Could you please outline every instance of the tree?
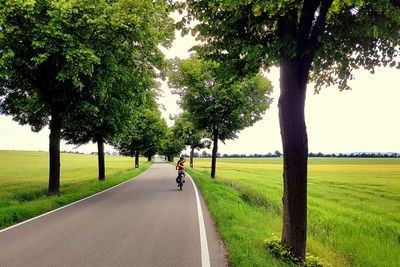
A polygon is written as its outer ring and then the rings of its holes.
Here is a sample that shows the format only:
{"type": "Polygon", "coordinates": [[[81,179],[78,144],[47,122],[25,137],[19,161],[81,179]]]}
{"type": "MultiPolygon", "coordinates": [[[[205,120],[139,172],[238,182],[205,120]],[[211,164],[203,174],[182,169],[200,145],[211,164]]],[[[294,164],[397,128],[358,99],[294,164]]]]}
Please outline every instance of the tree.
{"type": "Polygon", "coordinates": [[[183,137],[183,128],[175,125],[167,129],[166,137],[164,139],[161,145],[161,147],[160,154],[165,155],[167,158],[169,162],[173,162],[174,158],[174,156],[178,155],[185,147],[186,146],[185,141],[183,137]]]}
{"type": "Polygon", "coordinates": [[[168,17],[166,1],[136,0],[122,0],[108,1],[80,0],[46,1],[0,0],[0,95],[2,99],[0,103],[2,114],[11,115],[21,124],[30,124],[33,131],[39,131],[48,124],[50,129],[49,143],[49,193],[58,194],[60,182],[60,147],[61,131],[68,121],[65,119],[76,110],[86,96],[93,95],[92,88],[87,87],[87,81],[91,79],[95,68],[102,64],[102,56],[108,49],[107,45],[119,45],[124,47],[131,56],[127,59],[151,68],[153,62],[162,60],[162,54],[157,46],[161,44],[169,45],[173,35],[172,19],[168,17]]]}
{"type": "Polygon", "coordinates": [[[156,76],[155,72],[147,70],[143,65],[137,65],[132,61],[124,60],[129,57],[132,49],[124,49],[125,47],[120,45],[114,46],[107,45],[107,51],[101,57],[103,63],[95,68],[91,79],[84,85],[92,89],[92,94],[83,99],[81,105],[74,107],[78,110],[68,115],[67,121],[69,122],[62,131],[62,137],[67,140],[69,144],[82,145],[91,141],[98,144],[98,163],[99,181],[105,180],[104,144],[114,142],[121,132],[126,132],[129,124],[129,118],[134,117],[139,110],[143,97],[151,91],[158,84],[153,80],[156,76]]]}
{"type": "Polygon", "coordinates": [[[375,67],[388,64],[392,67],[396,65],[395,58],[399,53],[400,41],[398,29],[400,25],[399,2],[395,0],[374,1],[370,0],[324,0],[274,1],[248,0],[237,1],[227,0],[187,0],[188,17],[181,24],[196,18],[199,22],[194,28],[194,33],[198,33],[198,38],[206,42],[196,48],[203,56],[223,63],[223,67],[228,76],[234,77],[256,72],[261,68],[268,68],[274,65],[280,65],[280,84],[279,115],[284,157],[284,182],[282,243],[292,248],[294,254],[304,260],[305,255],[307,226],[307,165],[308,143],[304,114],[306,88],[309,81],[315,82],[316,93],[325,85],[337,84],[341,90],[349,88],[347,81],[352,78],[351,70],[362,67],[373,72],[375,67]]]}
{"type": "Polygon", "coordinates": [[[179,116],[175,118],[175,125],[183,128],[183,133],[185,140],[185,144],[190,147],[190,168],[193,168],[193,161],[194,153],[195,149],[199,149],[210,148],[211,142],[207,139],[208,135],[206,131],[196,128],[194,123],[191,120],[191,113],[185,112],[179,116]]]}
{"type": "Polygon", "coordinates": [[[167,129],[167,124],[164,119],[161,118],[161,113],[157,110],[148,110],[150,111],[147,116],[146,121],[147,119],[147,128],[144,133],[142,139],[143,144],[141,150],[142,154],[148,158],[148,161],[151,161],[152,156],[156,154],[157,152],[161,150],[162,142],[166,135],[167,129]]]}
{"type": "Polygon", "coordinates": [[[204,130],[210,135],[213,142],[212,156],[211,177],[215,179],[216,167],[216,161],[218,149],[218,141],[223,141],[236,138],[239,131],[254,124],[256,121],[260,120],[262,115],[269,106],[271,100],[268,96],[271,88],[271,83],[259,74],[252,77],[237,81],[233,83],[224,81],[216,71],[218,67],[217,63],[200,59],[193,55],[190,59],[184,60],[176,60],[172,63],[172,67],[169,76],[169,87],[175,88],[175,92],[181,96],[180,106],[189,113],[196,128],[204,130]]]}
{"type": "Polygon", "coordinates": [[[135,168],[139,168],[139,155],[140,153],[148,157],[153,155],[160,149],[162,141],[165,137],[167,126],[165,121],[161,118],[161,114],[157,108],[144,107],[141,111],[136,113],[129,122],[126,131],[119,136],[114,143],[114,145],[121,154],[126,156],[135,157],[135,168]]]}
{"type": "Polygon", "coordinates": [[[281,157],[282,153],[280,151],[276,150],[274,153],[276,157],[281,157]]]}
{"type": "Polygon", "coordinates": [[[143,155],[147,157],[149,162],[150,160],[151,162],[152,157],[158,152],[162,149],[162,143],[166,136],[167,130],[168,129],[167,124],[164,119],[162,119],[159,115],[158,119],[155,119],[153,124],[148,129],[149,133],[147,134],[143,140],[145,143],[142,150],[143,155]]]}
{"type": "Polygon", "coordinates": [[[193,123],[191,123],[187,126],[186,130],[187,136],[187,143],[186,143],[190,148],[190,168],[191,168],[195,167],[194,166],[193,160],[195,153],[196,148],[198,150],[206,148],[210,148],[211,144],[211,143],[208,139],[204,139],[208,137],[206,132],[205,131],[197,130],[196,129],[193,123]]]}

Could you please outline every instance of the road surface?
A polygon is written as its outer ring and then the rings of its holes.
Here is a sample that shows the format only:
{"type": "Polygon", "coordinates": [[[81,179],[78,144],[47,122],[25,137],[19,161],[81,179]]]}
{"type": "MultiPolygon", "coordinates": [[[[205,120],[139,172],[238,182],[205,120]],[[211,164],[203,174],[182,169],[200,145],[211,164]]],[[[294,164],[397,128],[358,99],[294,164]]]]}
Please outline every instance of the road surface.
{"type": "Polygon", "coordinates": [[[204,219],[205,231],[207,238],[201,242],[201,231],[195,192],[193,185],[188,178],[182,191],[178,191],[175,182],[176,172],[174,166],[158,160],[145,172],[124,184],[85,200],[15,227],[0,232],[0,266],[41,266],[168,266],[226,266],[225,253],[223,246],[217,235],[204,201],[200,198],[204,219]],[[205,250],[208,246],[209,258],[205,250]]]}

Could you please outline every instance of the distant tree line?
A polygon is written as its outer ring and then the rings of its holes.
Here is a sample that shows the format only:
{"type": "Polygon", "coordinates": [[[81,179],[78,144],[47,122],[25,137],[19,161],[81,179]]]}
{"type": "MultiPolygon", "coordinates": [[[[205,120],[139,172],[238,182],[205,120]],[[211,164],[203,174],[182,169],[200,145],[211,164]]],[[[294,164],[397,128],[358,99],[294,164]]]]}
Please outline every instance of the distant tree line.
{"type": "Polygon", "coordinates": [[[325,154],[320,152],[318,153],[309,153],[308,156],[311,157],[336,157],[355,158],[393,158],[400,157],[400,153],[339,153],[325,154]]]}
{"type": "MultiPolygon", "coordinates": [[[[77,151],[72,151],[62,150],[64,151],[60,151],[60,153],[71,154],[79,154],[86,155],[84,154],[94,155],[98,155],[99,153],[94,151],[89,153],[85,153],[77,151]]],[[[121,156],[121,154],[119,152],[115,151],[111,152],[107,151],[103,153],[105,154],[103,155],[112,156],[121,156]]]]}
{"type": "MultiPolygon", "coordinates": [[[[312,153],[312,152],[308,154],[308,157],[328,157],[351,158],[395,158],[400,157],[400,153],[342,153],[337,153],[327,154],[319,152],[317,153],[312,153]]],[[[217,158],[266,158],[281,157],[282,155],[278,150],[273,153],[261,154],[256,153],[254,154],[225,154],[217,153],[217,158]]],[[[193,157],[209,158],[213,155],[204,151],[200,152],[202,153],[194,152],[193,157]]],[[[183,157],[190,157],[186,154],[182,154],[183,157]]]]}
{"type": "Polygon", "coordinates": [[[59,152],[61,153],[76,154],[86,154],[81,152],[75,151],[68,151],[64,150],[59,152]]]}

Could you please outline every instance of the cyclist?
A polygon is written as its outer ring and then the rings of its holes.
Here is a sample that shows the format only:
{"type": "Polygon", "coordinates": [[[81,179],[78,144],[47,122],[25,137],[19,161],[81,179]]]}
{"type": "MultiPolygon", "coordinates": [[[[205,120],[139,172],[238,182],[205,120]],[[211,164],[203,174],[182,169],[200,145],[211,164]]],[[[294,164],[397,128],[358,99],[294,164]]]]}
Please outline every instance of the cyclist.
{"type": "MultiPolygon", "coordinates": [[[[181,156],[177,163],[176,168],[177,171],[178,169],[178,178],[180,174],[183,174],[183,183],[185,183],[185,177],[184,164],[186,161],[186,159],[182,157],[181,156]]],[[[179,183],[178,186],[179,188],[179,183]]]]}

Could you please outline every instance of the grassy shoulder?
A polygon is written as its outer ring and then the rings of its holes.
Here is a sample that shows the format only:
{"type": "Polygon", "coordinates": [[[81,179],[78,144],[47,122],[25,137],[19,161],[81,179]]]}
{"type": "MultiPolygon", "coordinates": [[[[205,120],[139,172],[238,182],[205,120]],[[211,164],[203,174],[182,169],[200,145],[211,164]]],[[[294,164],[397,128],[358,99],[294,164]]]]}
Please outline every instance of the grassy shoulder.
{"type": "MultiPolygon", "coordinates": [[[[319,159],[311,158],[309,162],[308,199],[308,226],[307,251],[313,255],[323,258],[334,267],[351,266],[396,266],[400,262],[399,215],[400,199],[398,194],[400,187],[400,159],[319,159]]],[[[240,231],[252,232],[255,237],[248,237],[257,241],[252,245],[259,246],[263,239],[269,239],[273,233],[279,238],[282,225],[282,159],[217,159],[217,181],[213,181],[209,178],[210,168],[210,159],[196,159],[194,177],[199,173],[204,177],[204,182],[200,179],[197,183],[227,188],[246,204],[249,209],[246,213],[250,217],[254,217],[256,222],[248,223],[253,218],[240,217],[236,215],[221,216],[217,213],[225,214],[236,213],[230,210],[235,208],[230,202],[212,195],[214,191],[219,192],[215,189],[202,193],[212,200],[208,201],[209,206],[219,205],[218,210],[210,208],[217,221],[218,226],[222,229],[225,224],[230,225],[226,231],[236,231],[241,235],[240,231]],[[253,212],[264,213],[258,217],[253,212]]],[[[227,245],[231,234],[225,235],[222,230],[220,235],[228,237],[227,245]]],[[[232,259],[236,257],[236,253],[229,255],[232,259]]],[[[245,246],[241,253],[247,254],[245,246]]],[[[238,266],[243,266],[239,261],[238,266]]]]}
{"type": "MultiPolygon", "coordinates": [[[[152,162],[146,162],[143,158],[141,166],[137,169],[129,169],[129,166],[133,166],[133,160],[123,159],[117,157],[109,159],[106,180],[100,183],[96,177],[96,164],[84,167],[87,160],[92,161],[96,159],[86,155],[80,155],[77,157],[70,155],[64,156],[64,175],[62,174],[61,194],[58,196],[49,196],[46,194],[47,190],[46,176],[43,171],[41,162],[45,156],[37,152],[20,152],[14,154],[30,159],[25,161],[31,168],[31,173],[26,168],[24,176],[19,174],[21,167],[12,171],[10,165],[3,171],[0,186],[0,196],[2,200],[0,202],[0,229],[4,228],[60,207],[99,192],[130,179],[138,175],[146,170],[151,166],[152,162]],[[86,177],[88,171],[91,177],[86,177]],[[34,160],[36,158],[37,162],[35,167],[34,160]]],[[[12,162],[16,168],[18,159],[12,162]]],[[[7,154],[2,150],[0,156],[7,154]]],[[[7,156],[13,157],[12,153],[7,156]]]]}
{"type": "Polygon", "coordinates": [[[187,172],[193,177],[201,192],[217,225],[220,235],[224,240],[227,247],[229,259],[234,266],[294,266],[296,265],[284,263],[275,259],[273,256],[268,254],[264,246],[263,240],[271,236],[274,232],[274,227],[280,219],[278,215],[271,216],[271,212],[266,212],[266,210],[273,210],[272,214],[277,212],[275,208],[271,208],[265,203],[257,200],[257,196],[253,196],[248,192],[242,192],[226,183],[216,180],[212,180],[207,172],[195,170],[187,169],[187,172]]]}

